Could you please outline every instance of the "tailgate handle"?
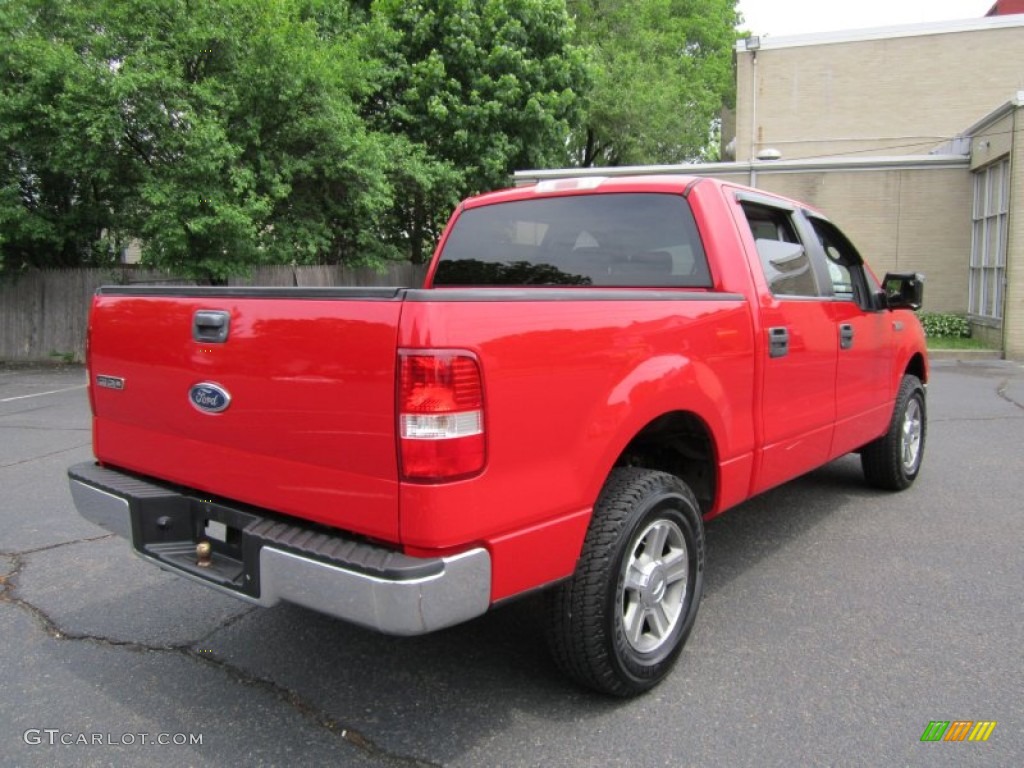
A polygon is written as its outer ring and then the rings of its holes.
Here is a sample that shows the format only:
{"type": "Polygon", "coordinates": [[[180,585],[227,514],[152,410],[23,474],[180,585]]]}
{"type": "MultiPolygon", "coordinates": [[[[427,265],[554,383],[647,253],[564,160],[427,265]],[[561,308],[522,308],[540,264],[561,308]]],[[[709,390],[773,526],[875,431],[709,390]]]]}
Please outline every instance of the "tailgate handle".
{"type": "Polygon", "coordinates": [[[193,316],[192,333],[195,341],[206,343],[225,343],[228,337],[230,322],[230,316],[228,312],[215,310],[197,310],[193,316]]]}

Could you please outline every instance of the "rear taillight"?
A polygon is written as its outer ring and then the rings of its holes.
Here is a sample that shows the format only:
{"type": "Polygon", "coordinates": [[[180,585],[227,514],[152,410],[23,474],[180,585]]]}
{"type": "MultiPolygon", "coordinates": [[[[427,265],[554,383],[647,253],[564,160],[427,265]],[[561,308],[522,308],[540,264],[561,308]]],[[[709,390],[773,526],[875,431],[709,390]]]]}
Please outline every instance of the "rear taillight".
{"type": "Polygon", "coordinates": [[[398,428],[402,474],[404,479],[422,482],[437,482],[464,478],[482,471],[485,461],[484,410],[481,372],[476,358],[465,351],[400,351],[398,377],[398,428]]]}

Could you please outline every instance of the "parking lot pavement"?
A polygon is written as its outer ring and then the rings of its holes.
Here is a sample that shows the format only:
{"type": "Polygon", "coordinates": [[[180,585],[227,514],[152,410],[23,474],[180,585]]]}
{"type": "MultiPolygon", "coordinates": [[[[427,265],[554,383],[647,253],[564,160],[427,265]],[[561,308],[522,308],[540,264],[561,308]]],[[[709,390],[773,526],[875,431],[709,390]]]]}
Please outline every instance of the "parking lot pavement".
{"type": "Polygon", "coordinates": [[[610,701],[577,689],[557,676],[544,650],[536,598],[509,605],[471,623],[417,639],[380,636],[292,606],[259,610],[159,571],[131,556],[126,544],[77,517],[66,490],[65,468],[90,456],[88,406],[81,369],[0,370],[0,655],[0,765],[152,765],[741,766],[807,765],[1018,766],[1024,750],[1024,625],[1023,612],[1024,368],[996,361],[978,364],[937,363],[929,388],[929,428],[924,469],[915,487],[895,496],[866,489],[855,457],[847,457],[745,504],[708,524],[706,594],[696,628],[673,675],[655,691],[631,702],[610,701]],[[921,742],[931,721],[996,721],[988,742],[921,742]]]}
{"type": "Polygon", "coordinates": [[[88,408],[85,391],[85,376],[81,368],[73,367],[60,370],[38,369],[0,369],[0,481],[2,485],[0,548],[6,551],[23,551],[100,534],[96,527],[69,514],[67,491],[55,480],[70,463],[87,460],[91,457],[88,408]]]}

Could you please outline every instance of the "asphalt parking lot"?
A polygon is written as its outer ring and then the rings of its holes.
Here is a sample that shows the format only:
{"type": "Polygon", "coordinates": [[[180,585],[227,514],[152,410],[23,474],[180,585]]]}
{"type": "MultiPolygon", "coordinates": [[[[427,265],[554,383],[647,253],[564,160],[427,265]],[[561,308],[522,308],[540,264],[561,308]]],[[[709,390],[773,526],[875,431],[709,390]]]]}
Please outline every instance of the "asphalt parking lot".
{"type": "Polygon", "coordinates": [[[385,638],[295,607],[256,609],[162,572],[130,555],[128,545],[77,516],[64,480],[67,466],[91,458],[88,407],[82,369],[0,369],[0,764],[4,765],[673,766],[1021,766],[1024,752],[1024,366],[992,361],[972,364],[936,363],[929,391],[930,423],[923,472],[913,489],[893,496],[865,488],[856,458],[851,456],[736,508],[707,525],[706,595],[696,627],[673,675],[655,691],[634,701],[609,701],[576,688],[559,677],[545,654],[535,602],[518,602],[468,624],[421,638],[385,638]],[[988,741],[923,743],[920,738],[931,721],[996,721],[988,741]]]}

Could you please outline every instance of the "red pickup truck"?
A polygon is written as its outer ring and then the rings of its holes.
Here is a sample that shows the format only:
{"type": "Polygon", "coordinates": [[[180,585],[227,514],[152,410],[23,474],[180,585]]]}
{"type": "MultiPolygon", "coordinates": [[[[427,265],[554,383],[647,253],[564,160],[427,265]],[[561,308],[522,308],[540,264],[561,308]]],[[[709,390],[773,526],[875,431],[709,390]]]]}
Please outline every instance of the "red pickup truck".
{"type": "Polygon", "coordinates": [[[918,475],[925,441],[928,364],[923,332],[913,312],[921,302],[921,275],[887,275],[880,285],[849,240],[820,213],[792,201],[721,181],[675,176],[564,179],[475,197],[460,205],[442,236],[423,288],[240,288],[119,286],[99,289],[91,311],[88,356],[95,461],[69,469],[71,491],[81,515],[130,539],[136,554],[161,567],[260,605],[289,601],[390,634],[418,634],[465,621],[526,592],[546,589],[546,626],[557,665],[586,686],[622,697],[648,690],[668,674],[692,628],[701,598],[705,563],[703,521],[774,486],[856,450],[870,484],[899,491],[918,475]]]}

